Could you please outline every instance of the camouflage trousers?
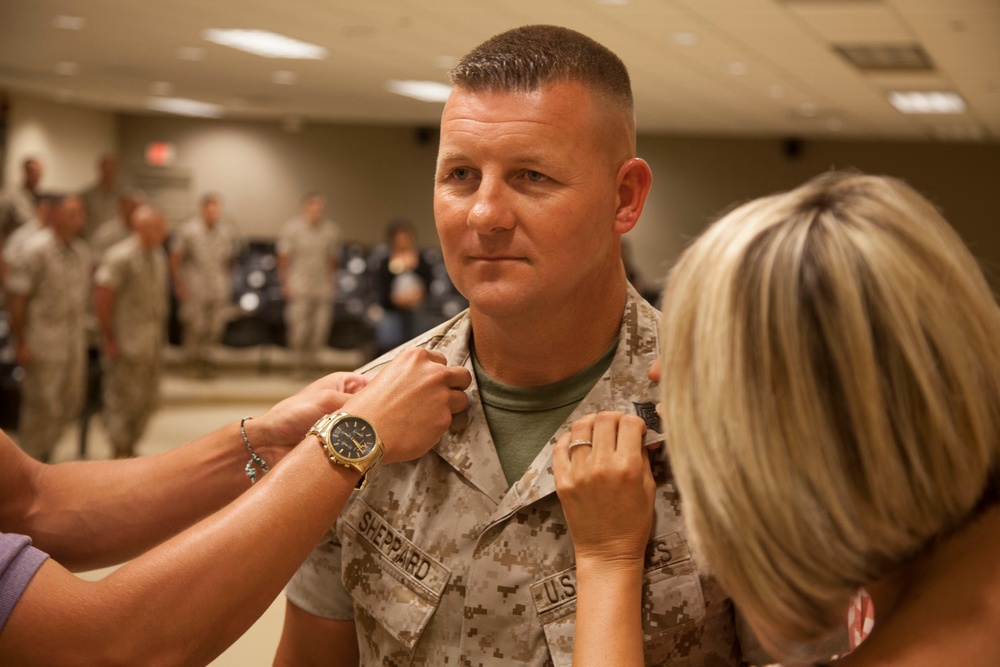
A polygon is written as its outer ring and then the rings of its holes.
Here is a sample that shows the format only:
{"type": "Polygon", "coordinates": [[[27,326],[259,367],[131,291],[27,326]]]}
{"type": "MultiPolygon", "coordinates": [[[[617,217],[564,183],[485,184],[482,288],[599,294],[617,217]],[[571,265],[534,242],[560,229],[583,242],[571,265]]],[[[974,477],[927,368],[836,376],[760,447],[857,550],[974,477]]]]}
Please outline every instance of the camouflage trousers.
{"type": "Polygon", "coordinates": [[[102,381],[102,420],[116,458],[134,456],[134,448],[159,404],[162,363],[160,358],[142,361],[119,358],[114,360],[105,360],[102,381]]]}
{"type": "Polygon", "coordinates": [[[189,360],[194,361],[208,360],[212,348],[221,342],[231,311],[231,305],[228,299],[210,299],[190,297],[181,304],[179,314],[183,324],[183,344],[189,360]]]}
{"type": "Polygon", "coordinates": [[[30,456],[40,460],[47,461],[65,428],[79,417],[84,402],[86,383],[86,356],[81,350],[79,354],[72,356],[69,360],[54,362],[36,360],[24,368],[25,374],[21,384],[22,400],[18,432],[20,445],[30,456]]]}
{"type": "Polygon", "coordinates": [[[303,296],[292,298],[285,307],[285,318],[289,348],[296,353],[298,364],[314,363],[316,353],[328,343],[333,316],[333,303],[331,297],[303,296]]]}

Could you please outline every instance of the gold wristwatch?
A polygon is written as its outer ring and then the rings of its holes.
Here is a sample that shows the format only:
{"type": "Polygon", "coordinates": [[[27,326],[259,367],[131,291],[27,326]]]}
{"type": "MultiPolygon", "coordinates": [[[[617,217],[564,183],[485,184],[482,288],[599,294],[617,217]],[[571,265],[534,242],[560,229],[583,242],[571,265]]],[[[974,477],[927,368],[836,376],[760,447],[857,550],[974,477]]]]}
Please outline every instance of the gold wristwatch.
{"type": "Polygon", "coordinates": [[[317,435],[327,456],[332,463],[360,471],[362,475],[355,488],[359,490],[363,489],[381,467],[384,454],[384,446],[370,422],[363,418],[343,412],[325,415],[316,422],[306,435],[317,435]]]}

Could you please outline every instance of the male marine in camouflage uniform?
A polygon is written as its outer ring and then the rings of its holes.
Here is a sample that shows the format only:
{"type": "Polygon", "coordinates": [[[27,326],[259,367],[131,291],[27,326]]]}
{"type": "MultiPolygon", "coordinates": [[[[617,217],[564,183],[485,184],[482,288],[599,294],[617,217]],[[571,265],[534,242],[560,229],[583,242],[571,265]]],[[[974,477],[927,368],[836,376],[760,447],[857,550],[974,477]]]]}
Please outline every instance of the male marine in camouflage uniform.
{"type": "Polygon", "coordinates": [[[301,214],[285,223],[277,243],[277,266],[283,294],[286,300],[285,316],[289,346],[295,355],[300,371],[308,371],[317,363],[316,355],[328,341],[333,315],[333,301],[335,297],[335,281],[339,250],[339,228],[324,215],[326,199],[317,193],[310,193],[303,197],[301,214]]]}
{"type": "MultiPolygon", "coordinates": [[[[87,243],[92,243],[93,236],[99,227],[108,220],[116,217],[122,191],[118,183],[118,161],[113,155],[102,155],[97,163],[98,171],[98,179],[93,185],[82,192],[81,197],[84,203],[87,221],[80,235],[87,243]]],[[[95,252],[95,258],[100,255],[95,252]]]]}
{"type": "Polygon", "coordinates": [[[134,448],[158,403],[168,301],[168,289],[166,255],[162,247],[166,234],[166,222],[162,214],[143,204],[132,213],[133,231],[129,237],[112,246],[102,258],[95,274],[94,307],[100,325],[104,363],[102,390],[104,424],[116,458],[126,458],[135,455],[134,448]]]}
{"type": "Polygon", "coordinates": [[[11,187],[0,193],[0,239],[8,237],[13,231],[33,218],[40,195],[38,187],[42,176],[42,163],[36,158],[28,157],[22,162],[23,180],[20,187],[11,187]]]}
{"type": "Polygon", "coordinates": [[[88,242],[95,262],[99,262],[107,250],[117,243],[129,237],[132,233],[132,218],[134,211],[144,202],[144,195],[139,191],[123,193],[119,198],[116,211],[113,216],[101,222],[89,237],[88,242]]]}
{"type": "Polygon", "coordinates": [[[220,342],[231,312],[232,281],[231,277],[233,264],[239,253],[238,235],[235,227],[221,216],[221,203],[217,195],[209,194],[202,198],[200,215],[193,217],[182,225],[172,240],[170,256],[170,267],[175,293],[180,303],[180,314],[184,329],[184,345],[189,359],[199,376],[210,375],[212,369],[210,356],[212,348],[220,342]]]}
{"type": "MultiPolygon", "coordinates": [[[[572,657],[576,590],[573,547],[551,473],[552,445],[576,417],[603,409],[642,415],[656,437],[656,388],[645,375],[657,354],[657,313],[628,285],[620,253],[620,237],[636,225],[651,183],[650,167],[635,156],[635,129],[630,86],[624,64],[607,49],[579,33],[550,26],[528,26],[492,38],[462,59],[452,76],[455,87],[443,113],[434,195],[435,217],[450,276],[470,303],[470,310],[410,343],[443,352],[449,362],[474,370],[469,409],[427,456],[386,470],[346,507],[339,522],[289,584],[285,627],[276,665],[349,664],[358,657],[364,665],[570,665],[572,657]]],[[[725,667],[742,664],[731,603],[714,580],[699,576],[693,565],[668,465],[657,462],[656,514],[647,549],[642,607],[646,664],[725,667]]],[[[363,370],[376,373],[396,353],[392,352],[363,370]]]]}
{"type": "Polygon", "coordinates": [[[38,159],[28,157],[22,163],[23,181],[20,187],[10,187],[0,192],[0,308],[6,308],[6,291],[4,287],[10,263],[8,259],[13,253],[13,249],[6,248],[15,236],[23,237],[41,227],[36,214],[41,197],[38,187],[42,174],[42,165],[38,159]]]}
{"type": "Polygon", "coordinates": [[[7,283],[10,296],[12,334],[17,360],[25,372],[21,386],[22,402],[18,432],[20,445],[30,455],[43,461],[48,460],[65,427],[79,416],[85,392],[86,349],[87,338],[85,318],[89,302],[91,263],[87,245],[77,236],[84,222],[83,204],[79,197],[72,196],[55,201],[49,216],[49,225],[28,238],[11,265],[7,283]]]}

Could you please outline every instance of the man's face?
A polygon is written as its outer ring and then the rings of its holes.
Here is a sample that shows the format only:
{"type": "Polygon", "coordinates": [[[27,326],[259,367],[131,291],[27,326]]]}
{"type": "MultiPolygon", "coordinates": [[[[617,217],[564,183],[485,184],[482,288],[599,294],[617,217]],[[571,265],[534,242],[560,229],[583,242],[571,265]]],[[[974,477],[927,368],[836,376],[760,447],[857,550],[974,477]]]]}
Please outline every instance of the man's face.
{"type": "Polygon", "coordinates": [[[51,223],[55,232],[62,238],[68,240],[77,236],[85,221],[85,212],[81,199],[77,197],[67,197],[52,210],[51,223]]]}
{"type": "Polygon", "coordinates": [[[166,221],[163,215],[156,212],[151,212],[143,216],[142,219],[136,221],[136,232],[139,236],[141,245],[145,248],[153,248],[162,245],[166,237],[167,231],[166,221]]]}
{"type": "Polygon", "coordinates": [[[323,217],[325,209],[325,200],[321,197],[311,197],[303,203],[303,216],[306,221],[311,224],[315,224],[323,217]]]}
{"type": "Polygon", "coordinates": [[[214,225],[218,219],[220,214],[220,205],[218,201],[214,200],[206,200],[202,206],[202,217],[205,222],[210,225],[214,225]]]}
{"type": "Polygon", "coordinates": [[[449,275],[475,311],[497,317],[538,312],[590,288],[620,271],[617,236],[612,232],[616,206],[616,175],[628,152],[622,152],[619,117],[598,102],[582,84],[559,82],[530,93],[473,92],[456,87],[443,112],[434,195],[435,218],[449,275]]]}
{"type": "Polygon", "coordinates": [[[101,181],[108,184],[112,184],[115,182],[117,175],[117,161],[112,158],[103,158],[99,164],[99,168],[101,181]]]}
{"type": "Polygon", "coordinates": [[[24,179],[26,187],[30,190],[34,190],[40,182],[42,174],[42,168],[41,163],[37,160],[27,160],[24,164],[24,179]]]}

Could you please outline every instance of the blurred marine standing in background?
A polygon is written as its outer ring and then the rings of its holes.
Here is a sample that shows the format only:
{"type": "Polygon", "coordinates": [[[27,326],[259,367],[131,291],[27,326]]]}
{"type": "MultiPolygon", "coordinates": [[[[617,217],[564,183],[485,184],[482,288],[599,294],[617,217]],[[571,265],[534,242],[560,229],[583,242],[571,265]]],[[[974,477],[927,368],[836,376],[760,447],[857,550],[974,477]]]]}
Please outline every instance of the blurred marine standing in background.
{"type": "Polygon", "coordinates": [[[104,424],[116,458],[135,456],[135,447],[158,403],[168,305],[167,262],[163,245],[166,235],[166,221],[162,214],[147,205],[137,207],[132,217],[134,230],[129,237],[112,246],[103,257],[95,274],[94,304],[101,331],[104,371],[102,391],[104,424]]]}

